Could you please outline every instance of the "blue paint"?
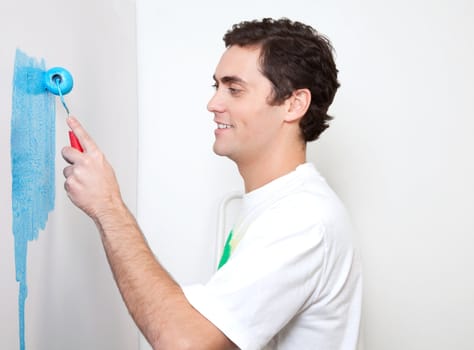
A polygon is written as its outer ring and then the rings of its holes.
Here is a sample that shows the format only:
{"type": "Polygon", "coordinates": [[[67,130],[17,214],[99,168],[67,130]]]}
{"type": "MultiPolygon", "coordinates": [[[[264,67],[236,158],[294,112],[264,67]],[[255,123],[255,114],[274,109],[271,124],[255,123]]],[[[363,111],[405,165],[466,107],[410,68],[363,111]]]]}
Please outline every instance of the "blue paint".
{"type": "Polygon", "coordinates": [[[72,76],[69,71],[64,68],[60,67],[55,67],[50,69],[44,73],[44,83],[45,89],[52,93],[56,95],[63,95],[68,94],[72,90],[73,86],[73,80],[72,76]]]}
{"type": "Polygon", "coordinates": [[[28,293],[27,280],[27,259],[28,241],[37,239],[39,231],[45,228],[49,212],[54,208],[55,190],[55,102],[54,97],[45,90],[44,83],[45,63],[28,56],[18,49],[16,52],[13,83],[11,133],[12,196],[13,224],[13,229],[15,248],[16,279],[19,283],[19,325],[20,349],[25,350],[25,304],[28,293]]]}

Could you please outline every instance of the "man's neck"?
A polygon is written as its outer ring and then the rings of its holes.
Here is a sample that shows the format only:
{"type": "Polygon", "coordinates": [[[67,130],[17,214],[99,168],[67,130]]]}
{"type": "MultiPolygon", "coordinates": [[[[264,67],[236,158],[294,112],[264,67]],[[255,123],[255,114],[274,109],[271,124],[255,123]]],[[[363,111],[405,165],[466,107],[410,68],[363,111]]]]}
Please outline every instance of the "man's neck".
{"type": "Polygon", "coordinates": [[[237,163],[240,173],[244,181],[245,187],[245,194],[263,186],[272,181],[293,171],[300,165],[306,162],[306,155],[304,151],[292,155],[291,157],[283,157],[271,156],[262,160],[260,160],[243,164],[241,163],[237,163]]]}

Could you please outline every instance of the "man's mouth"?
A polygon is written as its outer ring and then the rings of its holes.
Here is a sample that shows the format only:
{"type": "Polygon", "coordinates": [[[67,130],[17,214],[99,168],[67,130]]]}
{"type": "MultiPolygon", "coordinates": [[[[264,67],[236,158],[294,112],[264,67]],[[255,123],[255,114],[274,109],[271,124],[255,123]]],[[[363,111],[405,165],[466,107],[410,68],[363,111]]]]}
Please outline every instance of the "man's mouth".
{"type": "Polygon", "coordinates": [[[217,123],[218,130],[219,129],[221,129],[232,128],[233,126],[229,124],[217,123]]]}

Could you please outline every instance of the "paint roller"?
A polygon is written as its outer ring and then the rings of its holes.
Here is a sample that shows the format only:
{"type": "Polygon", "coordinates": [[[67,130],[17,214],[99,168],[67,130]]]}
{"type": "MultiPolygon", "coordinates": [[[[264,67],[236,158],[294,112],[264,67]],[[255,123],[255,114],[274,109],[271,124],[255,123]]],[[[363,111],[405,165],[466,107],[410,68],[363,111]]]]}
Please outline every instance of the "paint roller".
{"type": "MultiPolygon", "coordinates": [[[[61,102],[69,116],[70,112],[64,100],[64,95],[68,94],[72,90],[73,86],[73,80],[72,76],[69,71],[61,67],[55,67],[50,69],[44,73],[44,81],[43,81],[45,89],[46,90],[55,95],[60,96],[61,102]]],[[[69,131],[69,137],[71,146],[83,153],[83,149],[79,141],[73,131],[69,131]]]]}

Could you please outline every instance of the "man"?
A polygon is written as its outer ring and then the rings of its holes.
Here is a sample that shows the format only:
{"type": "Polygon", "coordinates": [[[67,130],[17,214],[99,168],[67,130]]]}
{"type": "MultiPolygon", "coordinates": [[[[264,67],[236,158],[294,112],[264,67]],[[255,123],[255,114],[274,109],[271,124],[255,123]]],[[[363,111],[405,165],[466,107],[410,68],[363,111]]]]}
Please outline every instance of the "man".
{"type": "Polygon", "coordinates": [[[355,349],[358,336],[361,299],[360,268],[352,247],[350,224],[342,204],[313,166],[306,162],[306,142],[314,140],[327,128],[327,112],[339,85],[330,42],[309,26],[285,19],[277,20],[266,19],[237,24],[224,37],[226,49],[215,71],[214,78],[216,91],[208,105],[216,123],[214,150],[216,154],[228,157],[236,163],[245,185],[242,212],[229,237],[220,268],[207,284],[180,288],[154,258],[133,216],[122,201],[113,170],[93,141],[75,118],[68,119],[68,123],[83,145],[85,152],[81,153],[69,147],[63,148],[63,156],[71,165],[64,169],[66,190],[73,203],[93,219],[98,227],[110,265],[124,300],[133,318],[154,349],[355,349]]]}

